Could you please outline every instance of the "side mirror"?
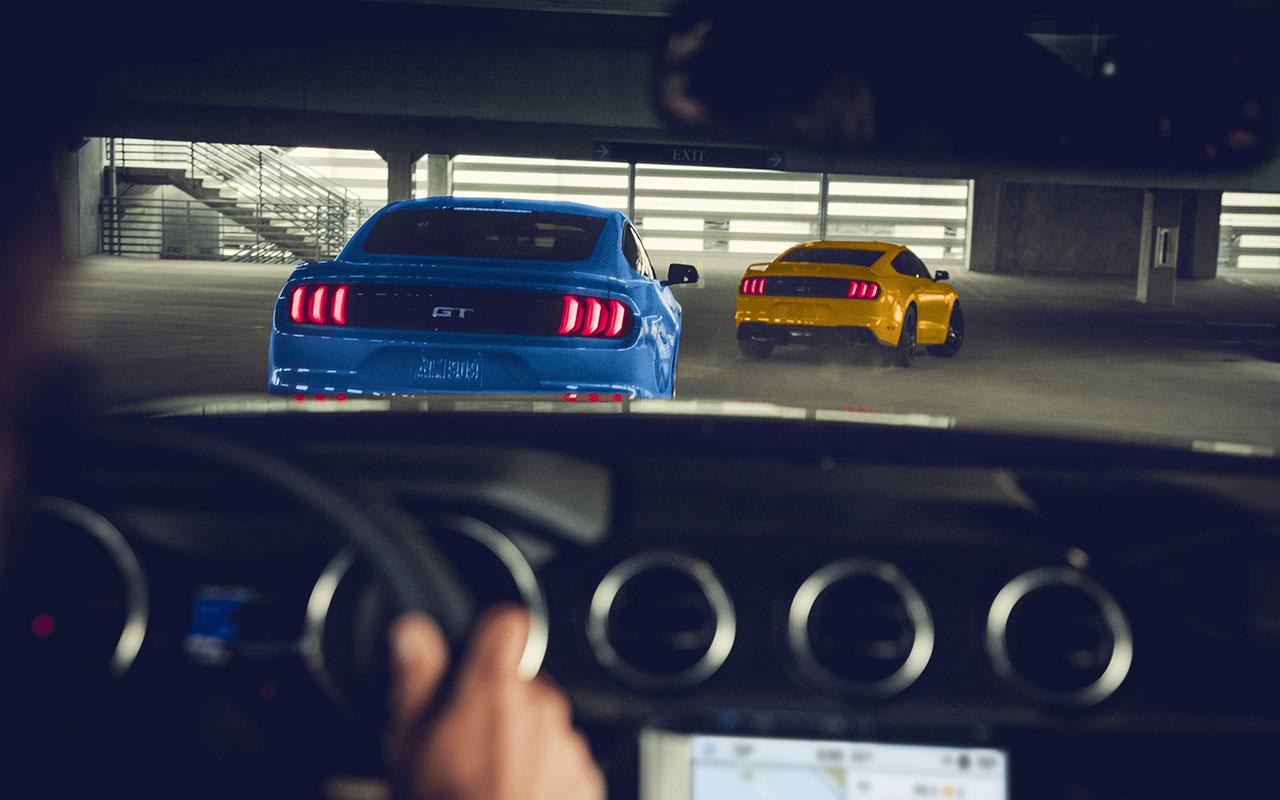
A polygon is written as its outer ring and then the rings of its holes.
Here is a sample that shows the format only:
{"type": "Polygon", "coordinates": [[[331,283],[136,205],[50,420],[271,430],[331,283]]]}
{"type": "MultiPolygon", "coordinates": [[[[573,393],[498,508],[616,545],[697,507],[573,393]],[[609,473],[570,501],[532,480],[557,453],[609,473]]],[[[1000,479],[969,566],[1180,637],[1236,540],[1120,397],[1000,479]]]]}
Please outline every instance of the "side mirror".
{"type": "Polygon", "coordinates": [[[941,282],[949,280],[950,276],[948,271],[943,270],[939,270],[934,273],[934,280],[937,282],[941,282]]]}
{"type": "Polygon", "coordinates": [[[668,286],[686,284],[693,284],[697,282],[699,278],[698,272],[695,266],[684,264],[674,263],[669,265],[668,278],[660,283],[661,285],[668,286]]]}

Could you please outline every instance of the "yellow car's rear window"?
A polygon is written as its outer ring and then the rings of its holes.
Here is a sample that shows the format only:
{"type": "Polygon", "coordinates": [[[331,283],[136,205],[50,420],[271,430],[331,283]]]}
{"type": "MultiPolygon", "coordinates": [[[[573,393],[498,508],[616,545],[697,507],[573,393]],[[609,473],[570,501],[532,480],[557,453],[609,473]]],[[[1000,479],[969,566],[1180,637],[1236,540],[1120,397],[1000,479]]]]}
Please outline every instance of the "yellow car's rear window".
{"type": "Polygon", "coordinates": [[[886,252],[881,250],[842,248],[803,247],[805,248],[795,248],[783,254],[778,261],[785,262],[824,263],[863,266],[871,266],[886,252]]]}

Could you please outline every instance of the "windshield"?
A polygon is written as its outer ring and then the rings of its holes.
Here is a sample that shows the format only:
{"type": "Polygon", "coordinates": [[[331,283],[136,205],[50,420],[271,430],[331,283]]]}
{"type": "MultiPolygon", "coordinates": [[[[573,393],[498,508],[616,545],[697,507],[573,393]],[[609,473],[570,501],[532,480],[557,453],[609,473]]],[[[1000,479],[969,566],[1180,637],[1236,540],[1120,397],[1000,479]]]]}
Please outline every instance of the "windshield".
{"type": "Polygon", "coordinates": [[[604,225],[604,219],[570,214],[542,213],[512,209],[490,210],[470,208],[388,211],[373,222],[363,248],[367,254],[488,259],[555,261],[579,261],[592,254],[604,225]]]}
{"type": "MultiPolygon", "coordinates": [[[[70,343],[96,367],[98,391],[108,404],[242,392],[294,403],[317,397],[537,397],[569,409],[584,397],[676,409],[784,407],[854,418],[942,419],[947,427],[1155,441],[1265,453],[1280,447],[1280,189],[1271,166],[1252,171],[1226,169],[1233,144],[1265,129],[1248,102],[1195,152],[1197,172],[1179,169],[1173,156],[1072,160],[1096,141],[1033,161],[966,156],[950,105],[911,120],[875,111],[925,102],[906,88],[875,82],[854,120],[836,116],[859,96],[856,81],[815,117],[825,95],[806,96],[790,126],[735,126],[738,97],[700,71],[696,94],[670,97],[651,69],[679,58],[664,50],[662,27],[633,16],[576,14],[553,18],[611,43],[607,49],[635,69],[616,71],[603,55],[537,29],[524,31],[499,64],[477,57],[444,64],[406,28],[395,71],[363,72],[354,55],[339,85],[307,86],[308,105],[327,110],[302,122],[282,87],[259,94],[228,88],[204,112],[174,86],[217,84],[190,64],[177,64],[183,78],[151,86],[145,69],[100,94],[145,98],[149,111],[132,117],[125,101],[72,154],[65,228],[79,259],[68,300],[70,343]],[[877,144],[898,139],[918,159],[859,148],[840,126],[875,128],[877,144]],[[716,135],[679,124],[701,98],[716,135]],[[246,109],[246,123],[232,131],[209,120],[228,107],[246,109]],[[949,160],[925,158],[931,135],[949,160]],[[784,137],[782,130],[810,126],[809,140],[784,137]]],[[[1109,64],[1111,39],[1099,39],[1094,61],[1078,59],[1069,42],[1028,29],[1027,45],[1056,61],[1069,61],[1056,76],[1109,64]]],[[[440,15],[408,4],[354,4],[351,15],[399,8],[415,26],[440,15]]],[[[468,54],[492,44],[467,27],[437,20],[468,54]]],[[[1077,99],[1112,86],[1101,73],[1071,79],[1077,99]]]]}

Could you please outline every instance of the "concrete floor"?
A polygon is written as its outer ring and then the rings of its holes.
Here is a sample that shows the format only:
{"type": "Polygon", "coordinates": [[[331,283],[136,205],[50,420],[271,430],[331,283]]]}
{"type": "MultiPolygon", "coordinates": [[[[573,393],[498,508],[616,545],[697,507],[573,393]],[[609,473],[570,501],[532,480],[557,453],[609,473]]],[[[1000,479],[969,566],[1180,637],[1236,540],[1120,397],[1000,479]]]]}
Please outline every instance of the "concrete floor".
{"type": "MultiPolygon", "coordinates": [[[[677,288],[686,322],[677,382],[677,397],[759,401],[814,407],[948,416],[959,425],[1016,429],[1052,429],[1074,434],[1245,443],[1280,448],[1280,275],[1236,272],[1212,281],[1178,283],[1178,304],[1172,309],[1151,308],[1133,301],[1133,281],[1091,276],[1007,276],[960,274],[953,281],[965,306],[968,334],[962,354],[952,361],[921,355],[909,370],[881,368],[874,355],[780,347],[768,361],[746,361],[737,351],[732,321],[737,276],[711,275],[704,286],[677,288]]],[[[84,260],[68,284],[68,338],[98,366],[100,390],[106,402],[122,402],[181,394],[263,391],[271,306],[289,267],[178,261],[145,261],[101,257],[84,260]]]]}

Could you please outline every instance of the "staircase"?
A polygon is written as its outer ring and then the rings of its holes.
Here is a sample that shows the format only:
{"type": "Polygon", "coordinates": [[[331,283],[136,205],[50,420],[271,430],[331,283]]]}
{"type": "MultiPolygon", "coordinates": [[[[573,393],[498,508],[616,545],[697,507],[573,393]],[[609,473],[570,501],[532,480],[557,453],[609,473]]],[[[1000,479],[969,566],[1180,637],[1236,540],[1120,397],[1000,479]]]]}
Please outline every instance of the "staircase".
{"type": "Polygon", "coordinates": [[[365,217],[360,200],[347,189],[288,157],[283,149],[263,146],[114,139],[108,141],[108,185],[114,188],[103,202],[104,253],[245,261],[277,261],[332,257],[345,243],[365,217]],[[185,196],[175,200],[171,192],[155,195],[137,187],[172,186],[185,196]]]}

